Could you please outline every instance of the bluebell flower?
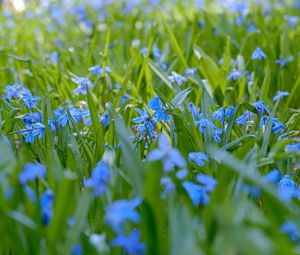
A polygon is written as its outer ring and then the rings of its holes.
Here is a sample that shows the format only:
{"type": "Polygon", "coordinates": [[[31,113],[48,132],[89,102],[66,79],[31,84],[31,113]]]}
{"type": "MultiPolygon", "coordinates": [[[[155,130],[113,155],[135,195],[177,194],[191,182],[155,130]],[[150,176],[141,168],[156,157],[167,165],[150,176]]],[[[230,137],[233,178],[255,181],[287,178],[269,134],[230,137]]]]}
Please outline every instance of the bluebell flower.
{"type": "Polygon", "coordinates": [[[255,60],[255,59],[262,60],[263,58],[267,58],[266,57],[265,53],[260,49],[262,48],[257,47],[252,54],[252,59],[255,60]]]}
{"type": "Polygon", "coordinates": [[[38,122],[42,122],[42,116],[40,112],[31,112],[27,114],[23,117],[23,122],[25,125],[26,126],[31,126],[33,123],[38,122]]]}
{"type": "Polygon", "coordinates": [[[163,109],[163,104],[160,100],[160,98],[156,95],[149,101],[148,106],[149,108],[155,111],[159,111],[163,109]]]}
{"type": "Polygon", "coordinates": [[[79,94],[86,95],[87,93],[86,88],[89,87],[91,89],[93,86],[92,82],[87,78],[74,76],[72,79],[72,81],[76,83],[76,84],[80,86],[79,87],[73,90],[74,94],[79,94]]]}
{"type": "Polygon", "coordinates": [[[25,142],[28,143],[33,143],[36,136],[39,140],[43,138],[45,134],[45,126],[41,123],[38,122],[31,125],[28,125],[26,128],[28,129],[24,129],[19,133],[26,135],[25,142]]]}
{"type": "Polygon", "coordinates": [[[252,103],[252,104],[257,110],[260,116],[262,116],[264,113],[265,110],[267,112],[270,113],[269,109],[266,106],[264,102],[265,101],[260,100],[260,101],[252,103]]]}
{"type": "Polygon", "coordinates": [[[43,165],[35,163],[27,163],[24,167],[22,171],[19,176],[19,180],[22,185],[26,185],[29,181],[32,181],[36,179],[37,178],[44,178],[46,175],[46,169],[43,165]]]}
{"type": "Polygon", "coordinates": [[[188,81],[188,79],[174,71],[171,71],[171,75],[168,77],[171,82],[174,83],[178,83],[176,84],[180,87],[184,84],[182,83],[188,81]]]}
{"type": "Polygon", "coordinates": [[[190,152],[188,156],[188,160],[191,162],[193,162],[200,166],[200,167],[204,167],[204,161],[209,161],[209,156],[202,152],[190,152]]]}
{"type": "Polygon", "coordinates": [[[240,70],[234,69],[233,69],[231,73],[227,76],[227,80],[232,80],[230,79],[237,80],[238,78],[242,78],[243,76],[242,72],[238,71],[240,70]]]}
{"type": "Polygon", "coordinates": [[[149,108],[155,111],[152,115],[154,117],[156,117],[157,121],[164,121],[165,123],[169,120],[169,116],[166,112],[165,114],[165,109],[163,105],[158,96],[155,96],[149,101],[148,106],[149,108]]]}
{"type": "Polygon", "coordinates": [[[252,24],[250,26],[249,25],[247,30],[249,34],[250,33],[256,30],[256,25],[252,24]]]}
{"type": "MultiPolygon", "coordinates": [[[[159,49],[157,45],[158,44],[154,44],[152,48],[152,54],[155,59],[159,59],[161,56],[160,50],[159,49]]],[[[143,57],[147,57],[146,56],[148,49],[146,46],[145,48],[143,48],[142,47],[141,52],[143,56],[143,57]]]]}
{"type": "Polygon", "coordinates": [[[57,65],[58,59],[59,61],[59,56],[58,52],[54,51],[56,52],[52,52],[50,56],[50,61],[51,59],[52,64],[57,65]]]}
{"type": "Polygon", "coordinates": [[[281,232],[288,235],[289,239],[293,241],[298,241],[299,243],[300,237],[300,233],[298,229],[298,228],[294,222],[290,221],[286,221],[281,225],[280,230],[281,232]]]}
{"type": "Polygon", "coordinates": [[[122,233],[118,233],[117,237],[111,241],[111,245],[113,246],[122,247],[126,253],[126,254],[131,255],[141,255],[145,254],[145,250],[146,248],[145,244],[141,243],[140,242],[140,233],[138,230],[134,230],[129,236],[126,236],[122,233]]]}
{"type": "Polygon", "coordinates": [[[137,123],[137,131],[141,133],[141,134],[145,134],[148,132],[153,135],[156,123],[148,114],[149,113],[145,110],[142,110],[138,108],[135,108],[136,112],[137,112],[141,115],[140,116],[133,119],[132,118],[132,122],[137,123]]]}
{"type": "Polygon", "coordinates": [[[235,108],[233,106],[229,106],[226,110],[225,112],[225,116],[228,118],[231,118],[233,114],[235,108]]]}
{"type": "Polygon", "coordinates": [[[253,118],[253,113],[247,110],[244,113],[236,119],[236,123],[240,125],[244,125],[248,123],[247,122],[253,118]]]}
{"type": "Polygon", "coordinates": [[[50,222],[52,218],[53,214],[53,207],[54,197],[54,193],[51,189],[47,189],[41,196],[40,199],[40,203],[42,214],[42,223],[47,226],[50,222]]]}
{"type": "Polygon", "coordinates": [[[68,113],[67,113],[60,105],[58,109],[54,111],[54,115],[57,122],[57,123],[63,127],[68,123],[69,125],[70,123],[70,121],[68,113]]]}
{"type": "Polygon", "coordinates": [[[258,187],[251,185],[247,184],[243,184],[242,189],[245,193],[251,194],[255,199],[259,198],[259,197],[261,194],[261,189],[258,187]]]}
{"type": "Polygon", "coordinates": [[[299,189],[296,183],[291,179],[290,175],[284,175],[282,179],[280,181],[278,186],[279,198],[285,202],[285,203],[289,203],[292,199],[293,198],[299,198],[300,194],[299,189]]]}
{"type": "Polygon", "coordinates": [[[196,120],[199,114],[199,109],[197,109],[197,107],[191,102],[189,102],[188,105],[188,109],[194,119],[196,120]]]}
{"type": "Polygon", "coordinates": [[[300,143],[296,143],[292,144],[287,144],[285,148],[286,153],[287,152],[298,151],[300,150],[300,143]]]}
{"type": "Polygon", "coordinates": [[[167,138],[164,134],[160,134],[158,138],[158,143],[159,147],[158,148],[151,151],[150,152],[147,157],[148,160],[151,161],[163,160],[163,165],[165,173],[166,172],[170,172],[176,166],[181,167],[179,168],[184,168],[186,167],[186,163],[184,159],[176,148],[171,147],[167,138]]]}
{"type": "Polygon", "coordinates": [[[82,246],[78,243],[73,246],[71,255],[82,255],[83,254],[83,250],[82,246]]]}
{"type": "Polygon", "coordinates": [[[170,117],[165,111],[164,109],[156,111],[155,111],[152,116],[157,118],[155,119],[158,121],[163,121],[164,123],[168,122],[168,121],[170,117]]]}
{"type": "Polygon", "coordinates": [[[199,129],[200,133],[204,134],[205,131],[207,127],[209,127],[214,130],[216,128],[214,124],[205,118],[204,118],[202,113],[201,112],[198,116],[198,120],[194,122],[196,126],[199,125],[199,129]]]}
{"type": "MultiPolygon", "coordinates": [[[[230,66],[236,66],[237,65],[237,61],[233,59],[230,59],[230,66]]],[[[224,61],[224,58],[222,58],[218,61],[218,65],[222,65],[224,61]]]]}
{"type": "Polygon", "coordinates": [[[46,174],[46,169],[43,165],[31,163],[29,163],[25,165],[22,171],[19,175],[19,181],[22,186],[24,191],[31,201],[34,202],[35,200],[36,199],[34,190],[28,185],[28,182],[35,180],[37,178],[45,178],[46,174]]]}
{"type": "Polygon", "coordinates": [[[126,221],[130,221],[135,223],[139,223],[140,221],[140,216],[136,209],[140,204],[142,200],[141,197],[137,197],[132,200],[119,200],[110,205],[105,206],[105,221],[114,231],[119,232],[126,221]]]}
{"type": "Polygon", "coordinates": [[[56,130],[56,121],[54,120],[48,120],[48,126],[50,127],[50,131],[55,132],[56,130]]]}
{"type": "Polygon", "coordinates": [[[180,180],[181,180],[185,179],[188,175],[188,170],[186,169],[181,169],[176,172],[176,177],[180,180]]]}
{"type": "Polygon", "coordinates": [[[273,183],[277,185],[279,183],[280,179],[280,174],[279,170],[275,169],[271,171],[264,176],[263,177],[262,179],[263,181],[273,183]]]}
{"type": "Polygon", "coordinates": [[[40,97],[32,96],[31,93],[24,93],[26,94],[22,94],[23,105],[21,106],[26,106],[30,109],[28,110],[32,110],[33,107],[37,107],[39,104],[40,103],[36,102],[40,100],[40,97]]]}
{"type": "MultiPolygon", "coordinates": [[[[283,123],[281,122],[276,118],[271,118],[272,126],[272,130],[271,128],[272,133],[280,133],[280,134],[284,131],[285,127],[283,123]]],[[[266,124],[269,118],[268,116],[263,116],[261,119],[260,124],[260,128],[262,129],[266,124]]]]}
{"type": "Polygon", "coordinates": [[[99,161],[96,166],[93,170],[91,176],[91,178],[84,181],[84,186],[87,187],[91,187],[93,188],[94,196],[101,196],[105,191],[106,193],[108,183],[110,179],[110,172],[108,167],[104,161],[99,161]]]}
{"type": "Polygon", "coordinates": [[[12,85],[7,85],[5,91],[5,97],[7,100],[11,100],[13,98],[18,98],[20,96],[20,92],[23,88],[23,86],[17,82],[12,85]]]}
{"type": "Polygon", "coordinates": [[[299,17],[295,16],[285,15],[284,17],[286,21],[288,21],[289,26],[291,27],[295,27],[297,24],[299,20],[299,17]]]}
{"type": "Polygon", "coordinates": [[[221,128],[215,128],[214,131],[213,140],[214,138],[215,142],[220,143],[221,141],[221,137],[220,137],[223,132],[223,129],[221,128]]]}
{"type": "MultiPolygon", "coordinates": [[[[103,71],[101,67],[96,65],[97,66],[93,66],[88,69],[91,72],[95,75],[102,75],[103,71]]],[[[105,66],[104,70],[104,74],[106,75],[111,72],[112,72],[111,68],[109,66],[105,66]]]]}
{"type": "Polygon", "coordinates": [[[103,124],[104,128],[105,128],[109,125],[110,121],[110,119],[108,113],[109,112],[104,112],[104,113],[101,117],[101,121],[103,124]]]}
{"type": "Polygon", "coordinates": [[[195,207],[201,204],[203,205],[207,205],[209,201],[209,196],[207,191],[201,186],[190,181],[184,181],[182,184],[185,189],[187,192],[195,207]]]}
{"type": "Polygon", "coordinates": [[[277,91],[276,97],[275,95],[272,100],[274,102],[275,102],[282,98],[282,97],[290,95],[289,94],[289,92],[277,91]]]}
{"type": "Polygon", "coordinates": [[[191,75],[193,78],[195,76],[197,72],[197,68],[189,68],[185,70],[184,69],[184,73],[187,75],[191,75]]]}
{"type": "Polygon", "coordinates": [[[170,177],[166,176],[165,176],[161,178],[160,183],[164,189],[162,194],[161,197],[162,199],[166,198],[166,197],[171,191],[175,190],[175,185],[170,177]]]}
{"type": "Polygon", "coordinates": [[[199,174],[196,176],[196,180],[203,185],[204,189],[209,192],[212,192],[217,184],[217,181],[211,176],[204,174],[199,174]]]}
{"type": "Polygon", "coordinates": [[[212,113],[212,116],[213,120],[219,120],[220,123],[224,123],[225,115],[225,109],[222,107],[220,108],[216,111],[212,113]]]}
{"type": "Polygon", "coordinates": [[[286,66],[288,62],[289,62],[293,61],[294,57],[292,56],[288,56],[288,57],[277,59],[278,60],[274,61],[282,67],[286,66]]]}

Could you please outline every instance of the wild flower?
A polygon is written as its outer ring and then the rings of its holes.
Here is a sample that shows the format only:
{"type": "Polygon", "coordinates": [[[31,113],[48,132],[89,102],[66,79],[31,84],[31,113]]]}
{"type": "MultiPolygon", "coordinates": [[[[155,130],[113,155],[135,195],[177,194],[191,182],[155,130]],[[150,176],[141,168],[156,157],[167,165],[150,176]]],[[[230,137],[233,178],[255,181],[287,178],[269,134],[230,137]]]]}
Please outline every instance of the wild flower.
{"type": "Polygon", "coordinates": [[[94,196],[100,196],[104,193],[106,192],[108,183],[109,183],[110,177],[110,172],[108,167],[106,163],[102,161],[99,161],[93,170],[90,178],[84,181],[84,186],[87,187],[92,187],[94,196]]]}
{"type": "Polygon", "coordinates": [[[163,167],[165,172],[169,172],[174,169],[175,165],[181,168],[185,168],[186,167],[186,163],[184,159],[181,155],[179,151],[176,149],[171,147],[167,138],[165,134],[160,134],[158,138],[158,148],[153,150],[148,154],[147,158],[149,161],[153,161],[162,160],[163,162],[163,167]]]}
{"type": "Polygon", "coordinates": [[[174,71],[171,71],[171,76],[170,74],[169,79],[172,83],[176,83],[180,88],[183,84],[183,83],[188,81],[188,79],[174,71]]]}
{"type": "Polygon", "coordinates": [[[266,57],[265,53],[260,49],[262,48],[257,47],[256,48],[252,54],[252,59],[254,60],[259,59],[257,60],[262,60],[263,58],[267,58],[266,57]]]}

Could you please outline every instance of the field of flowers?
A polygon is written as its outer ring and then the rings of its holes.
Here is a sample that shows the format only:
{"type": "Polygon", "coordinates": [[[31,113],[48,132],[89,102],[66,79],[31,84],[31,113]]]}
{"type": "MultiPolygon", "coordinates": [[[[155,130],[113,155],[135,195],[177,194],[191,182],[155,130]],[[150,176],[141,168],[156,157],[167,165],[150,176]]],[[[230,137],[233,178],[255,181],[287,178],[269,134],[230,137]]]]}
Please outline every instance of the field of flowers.
{"type": "Polygon", "coordinates": [[[129,1],[99,0],[78,1],[74,0],[41,1],[3,0],[1,8],[0,26],[0,254],[90,255],[99,254],[195,255],[204,254],[246,255],[261,254],[300,254],[300,130],[300,98],[300,4],[298,0],[181,0],[133,0],[129,1]]]}

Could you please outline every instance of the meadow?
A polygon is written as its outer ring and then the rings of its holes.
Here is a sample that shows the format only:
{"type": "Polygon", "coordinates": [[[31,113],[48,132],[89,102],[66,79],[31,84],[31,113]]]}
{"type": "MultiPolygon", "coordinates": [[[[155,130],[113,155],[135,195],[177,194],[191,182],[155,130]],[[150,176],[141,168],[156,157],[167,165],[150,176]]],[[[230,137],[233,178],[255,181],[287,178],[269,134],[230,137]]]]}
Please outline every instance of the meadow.
{"type": "Polygon", "coordinates": [[[2,2],[0,18],[0,254],[94,255],[99,254],[197,255],[202,254],[248,255],[259,254],[300,254],[300,173],[299,91],[300,87],[300,5],[298,0],[209,0],[151,0],[116,1],[112,0],[10,1],[2,2]]]}

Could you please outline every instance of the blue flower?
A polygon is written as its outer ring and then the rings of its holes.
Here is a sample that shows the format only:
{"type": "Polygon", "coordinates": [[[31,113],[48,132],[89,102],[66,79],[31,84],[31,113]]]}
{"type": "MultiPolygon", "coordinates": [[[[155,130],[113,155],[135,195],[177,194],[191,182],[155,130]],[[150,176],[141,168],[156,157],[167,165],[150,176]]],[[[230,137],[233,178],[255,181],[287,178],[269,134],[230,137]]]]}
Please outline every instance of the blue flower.
{"type": "Polygon", "coordinates": [[[180,180],[181,180],[185,179],[188,175],[188,170],[186,169],[180,169],[182,170],[178,170],[176,173],[176,177],[180,180]]]}
{"type": "Polygon", "coordinates": [[[159,111],[163,109],[163,105],[161,101],[160,102],[160,98],[156,95],[149,101],[148,106],[149,108],[156,111],[159,111]]]}
{"type": "Polygon", "coordinates": [[[276,97],[275,95],[272,100],[274,102],[275,102],[282,98],[282,97],[290,95],[289,94],[289,92],[277,91],[276,97]]]}
{"type": "Polygon", "coordinates": [[[50,131],[55,132],[56,130],[56,121],[54,120],[48,120],[48,126],[50,127],[50,131]]]}
{"type": "Polygon", "coordinates": [[[262,60],[263,58],[267,58],[266,57],[265,53],[260,49],[262,48],[257,47],[252,54],[252,59],[255,60],[255,59],[262,60]]]}
{"type": "Polygon", "coordinates": [[[256,30],[256,25],[252,24],[249,26],[248,27],[248,31],[247,29],[248,33],[250,33],[256,30]]]}
{"type": "Polygon", "coordinates": [[[189,103],[188,104],[188,109],[194,119],[195,120],[196,120],[199,114],[199,109],[197,109],[195,105],[191,102],[189,103]]]}
{"type": "Polygon", "coordinates": [[[298,198],[300,195],[299,189],[296,183],[291,179],[290,175],[284,175],[282,179],[280,181],[278,186],[279,198],[285,202],[285,203],[289,203],[292,199],[293,197],[298,198]]]}
{"type": "Polygon", "coordinates": [[[111,241],[111,245],[114,246],[122,247],[127,254],[130,255],[141,255],[145,253],[146,246],[142,243],[140,243],[140,233],[138,230],[134,230],[129,236],[125,236],[123,233],[119,233],[115,239],[111,241]]]}
{"type": "Polygon", "coordinates": [[[252,119],[253,115],[253,113],[247,110],[243,113],[243,114],[236,119],[236,123],[240,125],[244,125],[247,124],[248,121],[252,119]]]}
{"type": "Polygon", "coordinates": [[[152,119],[151,119],[146,110],[142,110],[138,108],[135,108],[136,112],[137,112],[141,115],[131,120],[133,121],[131,122],[138,123],[137,127],[137,131],[144,135],[148,132],[151,134],[153,134],[155,128],[156,122],[152,119]]]}
{"type": "Polygon", "coordinates": [[[233,69],[231,73],[228,75],[227,80],[232,80],[230,79],[237,80],[238,78],[242,78],[243,76],[242,72],[238,71],[240,70],[234,69],[233,69]]]}
{"type": "Polygon", "coordinates": [[[16,82],[14,84],[10,86],[11,85],[7,85],[5,91],[5,97],[7,100],[11,100],[13,98],[18,98],[20,94],[20,93],[24,87],[20,84],[16,82]]]}
{"type": "Polygon", "coordinates": [[[171,75],[169,76],[169,80],[173,83],[177,83],[178,86],[181,87],[183,83],[184,82],[188,81],[188,79],[174,71],[171,71],[171,75]]]}
{"type": "Polygon", "coordinates": [[[201,186],[190,181],[184,181],[182,184],[185,189],[187,192],[195,207],[201,204],[204,205],[208,204],[209,200],[209,196],[207,191],[201,186]]]}
{"type": "Polygon", "coordinates": [[[296,16],[285,15],[284,17],[286,21],[288,21],[290,27],[295,27],[297,24],[299,20],[300,19],[296,16]]]}
{"type": "Polygon", "coordinates": [[[213,120],[219,120],[220,123],[224,123],[225,115],[225,109],[222,107],[220,108],[216,111],[212,113],[212,116],[213,120]]]}
{"type": "Polygon", "coordinates": [[[28,182],[35,180],[37,178],[44,178],[46,175],[46,169],[43,165],[31,163],[29,163],[25,165],[22,171],[19,175],[19,181],[20,183],[23,187],[25,193],[26,193],[30,200],[34,202],[36,197],[35,198],[35,193],[33,189],[30,186],[29,188],[28,182]]]}
{"type": "Polygon", "coordinates": [[[292,144],[287,144],[285,148],[286,153],[287,152],[298,151],[300,150],[300,143],[296,143],[292,144]]]}
{"type": "Polygon", "coordinates": [[[280,179],[280,174],[279,170],[275,169],[274,169],[264,176],[263,176],[262,180],[266,182],[270,182],[275,184],[277,185],[279,183],[280,179]]]}
{"type": "Polygon", "coordinates": [[[209,192],[212,192],[217,184],[217,181],[212,177],[208,175],[204,174],[199,174],[196,176],[196,180],[203,185],[204,189],[209,192]]]}
{"type": "MultiPolygon", "coordinates": [[[[271,118],[272,126],[272,130],[271,128],[272,133],[280,133],[280,134],[284,131],[285,127],[283,123],[281,122],[276,118],[271,118]]],[[[269,118],[268,116],[263,116],[261,119],[260,124],[260,128],[262,129],[265,125],[269,118]]]]}
{"type": "MultiPolygon", "coordinates": [[[[94,74],[95,75],[102,75],[103,71],[101,67],[97,66],[93,66],[88,69],[88,70],[94,74]]],[[[104,74],[106,75],[112,71],[110,67],[109,66],[105,66],[104,70],[104,74]]]]}
{"type": "Polygon", "coordinates": [[[38,122],[42,122],[42,117],[40,112],[31,112],[29,113],[23,117],[23,121],[26,126],[31,126],[33,123],[38,122]]]}
{"type": "Polygon", "coordinates": [[[285,234],[287,234],[290,240],[295,241],[299,241],[300,237],[300,233],[295,223],[291,221],[285,221],[281,226],[280,231],[285,234]]]}
{"type": "Polygon", "coordinates": [[[108,183],[110,179],[110,174],[109,169],[105,162],[101,161],[99,162],[98,162],[91,175],[91,178],[84,181],[84,186],[87,187],[92,187],[94,191],[94,196],[101,196],[105,191],[106,193],[108,183]]]}
{"type": "Polygon", "coordinates": [[[221,141],[221,137],[220,137],[223,132],[223,129],[221,128],[216,128],[215,130],[214,128],[214,132],[213,139],[216,141],[214,142],[220,143],[221,141]]]}
{"type": "Polygon", "coordinates": [[[204,161],[209,161],[209,157],[204,153],[200,152],[190,152],[188,156],[188,160],[195,163],[201,167],[205,166],[204,165],[204,161]]]}
{"type": "Polygon", "coordinates": [[[74,245],[72,251],[71,255],[82,255],[83,254],[83,250],[82,246],[78,243],[74,245]]]}
{"type": "Polygon", "coordinates": [[[214,130],[216,128],[214,124],[205,118],[204,118],[202,113],[201,112],[198,116],[198,120],[194,122],[196,126],[199,125],[199,129],[200,133],[204,134],[205,131],[207,127],[209,127],[214,130]]]}
{"type": "Polygon", "coordinates": [[[160,134],[158,138],[158,142],[159,148],[155,149],[151,151],[150,152],[147,157],[148,160],[151,161],[163,160],[163,165],[165,173],[166,172],[170,172],[176,166],[181,167],[179,168],[184,168],[186,167],[186,163],[184,159],[176,148],[171,147],[167,138],[164,134],[160,134]]]}
{"type": "Polygon", "coordinates": [[[40,97],[36,97],[31,95],[31,93],[27,93],[26,91],[25,95],[23,92],[22,96],[23,104],[22,106],[26,106],[30,109],[28,110],[32,110],[33,107],[36,107],[40,104],[36,101],[40,100],[40,97]]]}
{"type": "Polygon", "coordinates": [[[269,113],[270,113],[269,109],[267,108],[264,102],[265,101],[260,100],[260,101],[252,103],[252,104],[257,110],[260,116],[262,116],[264,112],[265,111],[269,113]]]}
{"type": "Polygon", "coordinates": [[[46,175],[46,169],[43,165],[35,163],[29,163],[25,165],[22,172],[21,172],[19,176],[19,180],[22,185],[26,185],[29,181],[32,181],[36,179],[37,178],[44,178],[46,175]]]}
{"type": "MultiPolygon", "coordinates": [[[[152,53],[155,59],[159,59],[161,55],[160,51],[157,45],[155,43],[152,48],[152,53]]],[[[148,49],[146,46],[145,48],[142,48],[141,50],[141,54],[144,56],[142,57],[146,57],[146,56],[148,49]]]]}
{"type": "Polygon", "coordinates": [[[52,218],[53,214],[53,208],[54,196],[54,192],[50,189],[48,189],[41,195],[40,200],[40,204],[42,212],[42,221],[44,225],[48,225],[50,222],[52,218]]]}
{"type": "Polygon", "coordinates": [[[288,62],[289,62],[293,61],[294,57],[292,56],[288,56],[288,57],[277,59],[278,60],[274,61],[282,67],[286,66],[288,62]]]}
{"type": "Polygon", "coordinates": [[[74,76],[72,79],[72,81],[76,83],[76,84],[80,86],[79,87],[73,90],[74,94],[78,95],[79,94],[86,95],[87,93],[86,88],[89,87],[91,89],[93,86],[92,82],[87,78],[74,76]]]}
{"type": "Polygon", "coordinates": [[[193,78],[195,76],[197,72],[197,68],[189,68],[185,70],[184,69],[184,73],[187,75],[191,75],[193,78]]]}
{"type": "Polygon", "coordinates": [[[226,110],[225,112],[225,116],[228,118],[231,118],[233,114],[235,108],[233,106],[229,106],[226,110]]]}
{"type": "Polygon", "coordinates": [[[119,200],[110,205],[105,206],[105,222],[115,231],[119,233],[122,228],[123,224],[127,221],[130,221],[135,223],[139,223],[140,219],[140,216],[136,209],[140,204],[142,200],[141,197],[137,197],[132,200],[119,200]]]}
{"type": "Polygon", "coordinates": [[[41,123],[38,122],[27,126],[27,129],[21,130],[21,134],[27,135],[25,139],[25,142],[28,143],[33,143],[36,136],[37,136],[39,140],[43,138],[45,134],[45,126],[41,123]]]}
{"type": "Polygon", "coordinates": [[[161,196],[162,199],[166,198],[167,194],[172,191],[175,190],[175,185],[170,177],[166,176],[165,176],[161,178],[160,183],[164,189],[163,192],[161,196]]]}

